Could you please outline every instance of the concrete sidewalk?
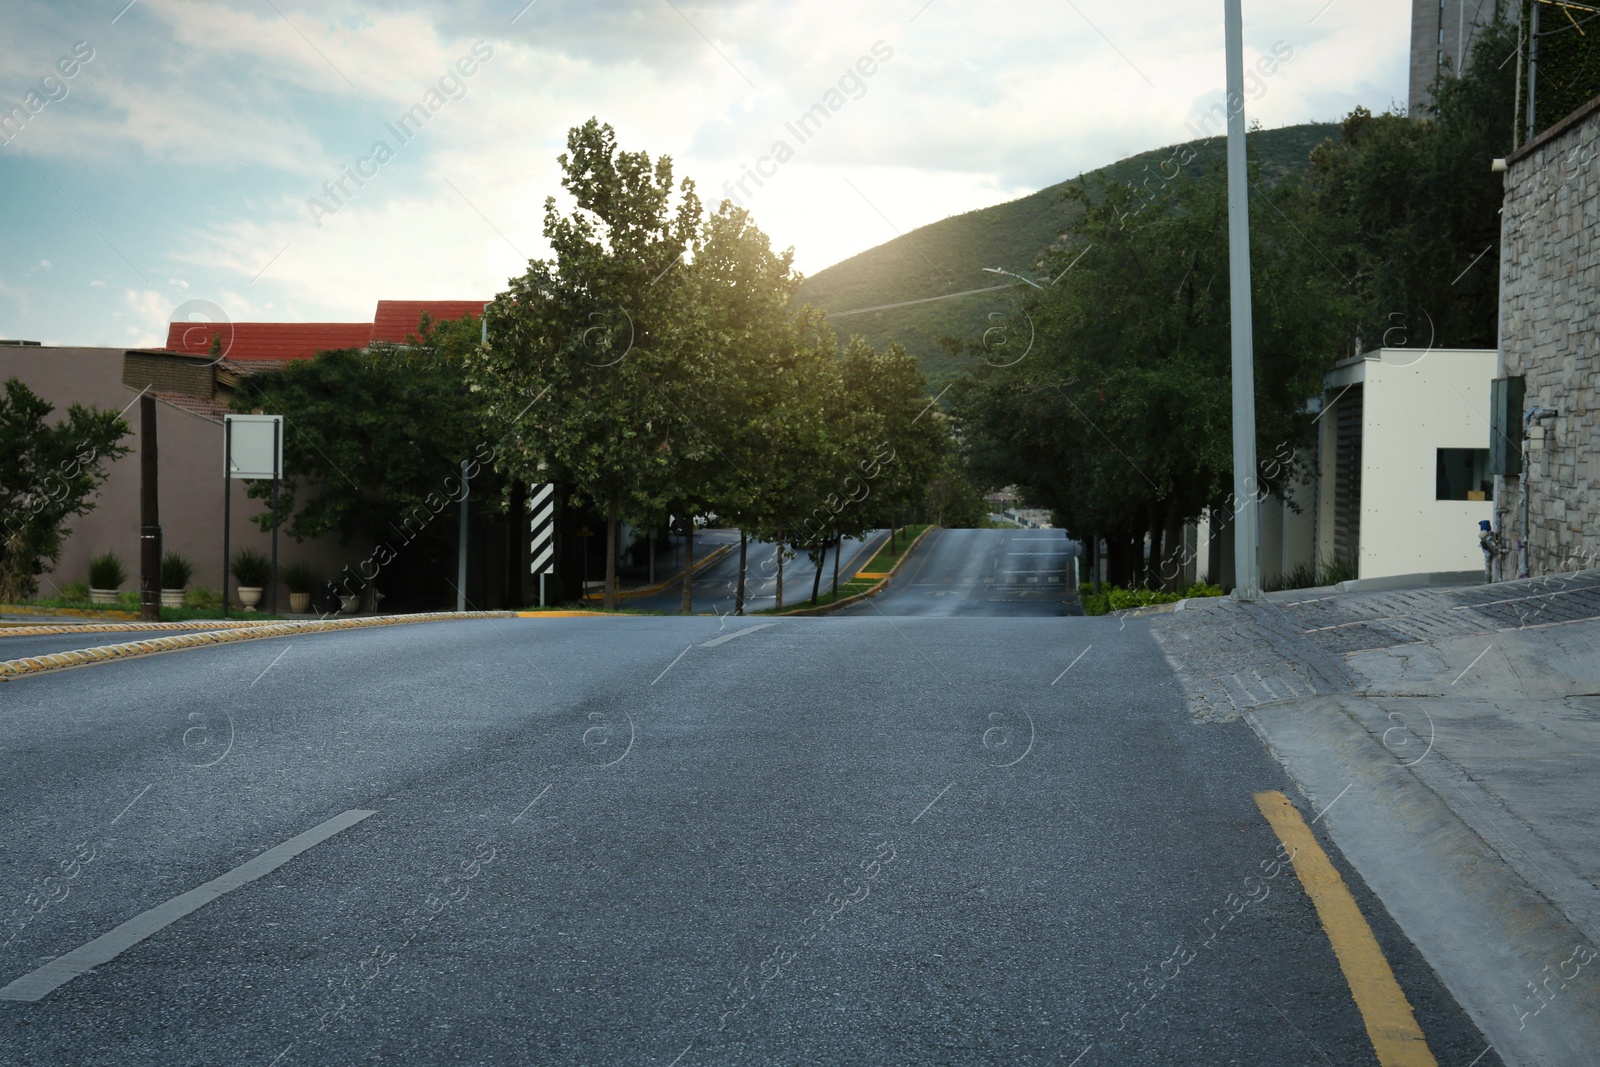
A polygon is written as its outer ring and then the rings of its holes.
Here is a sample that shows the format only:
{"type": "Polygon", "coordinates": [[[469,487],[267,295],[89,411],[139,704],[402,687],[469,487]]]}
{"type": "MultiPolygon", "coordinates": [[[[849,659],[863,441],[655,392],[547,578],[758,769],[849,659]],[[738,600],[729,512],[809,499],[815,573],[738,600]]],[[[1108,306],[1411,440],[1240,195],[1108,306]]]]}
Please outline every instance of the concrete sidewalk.
{"type": "Polygon", "coordinates": [[[1272,594],[1264,605],[1188,601],[1184,610],[1150,619],[1151,629],[1177,672],[1197,718],[1215,722],[1243,716],[1324,818],[1330,834],[1508,1064],[1592,1064],[1600,1061],[1600,757],[1600,572],[1588,571],[1499,585],[1351,593],[1328,589],[1272,594]]]}

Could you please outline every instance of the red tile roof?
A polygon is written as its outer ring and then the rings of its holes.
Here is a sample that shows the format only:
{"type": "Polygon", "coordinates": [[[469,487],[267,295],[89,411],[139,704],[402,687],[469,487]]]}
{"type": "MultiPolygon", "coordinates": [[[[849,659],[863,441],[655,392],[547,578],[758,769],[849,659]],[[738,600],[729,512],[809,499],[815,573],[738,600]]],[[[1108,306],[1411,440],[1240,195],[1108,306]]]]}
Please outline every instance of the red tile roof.
{"type": "Polygon", "coordinates": [[[469,314],[475,317],[481,317],[486,301],[480,300],[380,300],[377,305],[370,336],[372,342],[404,343],[408,335],[418,332],[421,315],[425,312],[435,321],[455,320],[469,314]]]}
{"type": "Polygon", "coordinates": [[[220,335],[223,354],[232,362],[277,361],[308,358],[323,350],[366,347],[372,338],[373,326],[367,323],[258,323],[246,322],[214,324],[179,321],[170,323],[166,347],[170,351],[204,355],[210,352],[213,335],[220,335]]]}

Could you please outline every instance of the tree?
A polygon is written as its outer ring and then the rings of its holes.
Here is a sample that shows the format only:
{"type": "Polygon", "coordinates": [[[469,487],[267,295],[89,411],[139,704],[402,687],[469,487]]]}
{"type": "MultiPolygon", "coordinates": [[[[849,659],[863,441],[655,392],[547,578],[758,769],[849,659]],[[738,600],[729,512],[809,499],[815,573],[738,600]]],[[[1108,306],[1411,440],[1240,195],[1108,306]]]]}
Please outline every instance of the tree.
{"type": "MultiPolygon", "coordinates": [[[[408,539],[417,536],[447,540],[455,534],[422,518],[441,511],[440,500],[460,498],[459,473],[463,459],[480,466],[493,452],[484,440],[480,402],[468,393],[462,370],[461,336],[477,343],[477,323],[469,317],[456,323],[425,324],[412,344],[320,352],[313,359],[292,361],[280,372],[248,377],[234,398],[233,409],[285,416],[285,474],[280,483],[280,512],[285,530],[298,541],[337,533],[343,542],[393,531],[408,539]]],[[[270,483],[257,481],[249,489],[252,498],[270,500],[270,483]]],[[[254,517],[261,529],[271,529],[271,510],[254,517]]]]}
{"type": "MultiPolygon", "coordinates": [[[[371,538],[372,555],[342,580],[348,593],[358,592],[410,544],[455,545],[457,524],[439,516],[454,512],[467,488],[460,479],[464,461],[475,507],[499,510],[506,481],[493,472],[494,446],[483,428],[482,399],[470,394],[463,370],[464,353],[478,345],[479,327],[474,317],[436,323],[424,316],[419,331],[403,344],[320,352],[309,360],[292,361],[281,371],[247,378],[233,400],[234,410],[284,415],[285,476],[280,480],[279,513],[284,530],[298,541],[337,533],[342,543],[371,538]]],[[[264,502],[271,500],[270,481],[254,481],[248,495],[264,502]]],[[[270,507],[253,518],[264,531],[272,527],[270,507]]]]}
{"type": "Polygon", "coordinates": [[[109,475],[108,465],[131,450],[119,442],[132,431],[118,413],[74,404],[69,407],[66,420],[46,425],[54,407],[31,391],[21,380],[14,378],[7,381],[0,402],[0,454],[7,458],[0,470],[0,511],[5,517],[0,529],[0,602],[26,600],[37,594],[37,576],[59,560],[64,540],[72,533],[67,520],[94,509],[93,496],[109,475]]]}
{"type": "Polygon", "coordinates": [[[540,461],[568,481],[578,502],[592,501],[607,508],[606,607],[616,608],[616,537],[624,506],[637,513],[654,513],[670,488],[669,466],[683,452],[706,448],[683,415],[673,410],[658,382],[695,377],[695,352],[685,348],[685,273],[677,268],[695,241],[702,208],[688,178],[674,190],[671,158],[618,150],[613,129],[593,119],[569,132],[568,151],[559,157],[563,186],[576,202],[570,216],[559,213],[554,196],[546,200],[544,231],[556,258],[533,261],[488,310],[491,345],[476,354],[470,364],[473,383],[487,398],[490,419],[507,427],[502,472],[532,481],[540,461]]]}
{"type": "Polygon", "coordinates": [[[1511,153],[1516,69],[1504,61],[1516,38],[1501,20],[1486,27],[1475,44],[1473,62],[1465,77],[1442,71],[1427,116],[1414,117],[1393,112],[1376,115],[1359,106],[1344,119],[1339,142],[1327,141],[1312,152],[1312,167],[1295,213],[1302,226],[1315,229],[1318,253],[1345,284],[1358,305],[1357,347],[1494,347],[1497,342],[1500,220],[1504,184],[1489,163],[1511,153]]]}
{"type": "Polygon", "coordinates": [[[897,342],[880,352],[857,337],[845,349],[842,359],[843,382],[848,395],[861,408],[864,432],[888,457],[872,487],[872,503],[864,512],[890,527],[892,539],[898,517],[908,509],[921,504],[940,461],[948,436],[943,417],[928,394],[926,380],[913,360],[897,342]]]}
{"type": "Polygon", "coordinates": [[[988,514],[988,508],[979,489],[971,481],[962,458],[953,441],[949,442],[943,453],[933,478],[928,484],[923,505],[929,522],[947,528],[975,528],[983,526],[988,514]]]}
{"type": "MultiPolygon", "coordinates": [[[[1194,175],[1178,172],[1159,200],[1136,206],[1132,190],[1103,183],[1070,190],[1083,207],[1073,233],[1042,264],[1056,283],[1019,293],[1011,329],[1031,339],[1027,354],[983,365],[953,392],[960,427],[978,478],[993,484],[1018,484],[1030,499],[1056,510],[1075,537],[1105,536],[1115,581],[1173,580],[1180,527],[1205,509],[1223,507],[1232,482],[1230,344],[1225,173],[1219,169],[1194,175]],[[1147,565],[1142,550],[1147,535],[1152,546],[1147,565]]],[[[1321,267],[1304,233],[1262,193],[1251,214],[1258,451],[1268,457],[1280,441],[1299,442],[1308,434],[1307,398],[1320,391],[1321,375],[1341,349],[1349,316],[1338,278],[1321,267]]],[[[1279,491],[1295,471],[1281,463],[1252,477],[1263,490],[1279,491]]]]}
{"type": "MultiPolygon", "coordinates": [[[[746,211],[726,201],[705,221],[691,261],[685,268],[687,309],[680,319],[689,335],[684,347],[694,352],[696,375],[672,374],[658,384],[664,398],[697,437],[696,447],[673,450],[667,495],[675,513],[689,516],[711,512],[739,519],[751,513],[757,498],[772,489],[771,473],[791,461],[775,449],[771,429],[772,412],[784,401],[781,356],[794,331],[790,306],[801,279],[792,269],[793,249],[777,253],[746,211]]],[[[693,578],[687,566],[682,586],[682,611],[692,612],[693,578]]],[[[692,548],[692,523],[688,523],[686,541],[692,548]]]]}

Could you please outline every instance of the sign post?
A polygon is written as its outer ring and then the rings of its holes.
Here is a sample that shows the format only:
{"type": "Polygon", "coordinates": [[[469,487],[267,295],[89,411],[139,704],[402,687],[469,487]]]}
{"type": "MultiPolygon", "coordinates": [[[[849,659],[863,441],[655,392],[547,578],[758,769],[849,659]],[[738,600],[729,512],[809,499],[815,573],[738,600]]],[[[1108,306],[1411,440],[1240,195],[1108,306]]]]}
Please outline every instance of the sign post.
{"type": "Polygon", "coordinates": [[[530,528],[532,539],[530,573],[539,575],[539,603],[542,608],[546,606],[546,576],[555,571],[554,554],[555,512],[554,483],[543,483],[534,487],[529,502],[529,509],[531,513],[530,528]]]}
{"type": "Polygon", "coordinates": [[[231,511],[231,481],[236,480],[253,480],[270,479],[272,483],[272,563],[270,611],[276,615],[278,606],[277,593],[278,484],[283,472],[283,415],[224,415],[224,470],[225,476],[223,562],[223,615],[227,616],[231,511]]]}

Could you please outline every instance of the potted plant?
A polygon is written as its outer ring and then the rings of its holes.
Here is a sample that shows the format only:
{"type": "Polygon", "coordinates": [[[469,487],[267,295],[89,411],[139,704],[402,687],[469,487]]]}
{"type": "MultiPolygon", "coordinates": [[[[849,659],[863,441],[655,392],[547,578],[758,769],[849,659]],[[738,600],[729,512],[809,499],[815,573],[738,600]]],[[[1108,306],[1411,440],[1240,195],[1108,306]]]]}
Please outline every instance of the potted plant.
{"type": "Polygon", "coordinates": [[[302,561],[298,561],[286,567],[282,573],[282,579],[290,593],[290,607],[292,612],[303,613],[309,611],[311,596],[319,581],[319,577],[313,568],[302,561]]]}
{"type": "Polygon", "coordinates": [[[360,608],[360,594],[350,594],[346,591],[338,593],[341,605],[340,610],[342,614],[354,614],[359,612],[360,608]]]}
{"type": "Polygon", "coordinates": [[[247,610],[253,610],[260,602],[264,588],[271,578],[271,563],[265,554],[246,548],[236,552],[230,564],[230,572],[237,583],[237,593],[240,604],[247,610]]]}
{"type": "Polygon", "coordinates": [[[186,587],[192,577],[194,569],[193,564],[184,556],[176,552],[169,552],[164,555],[161,565],[161,607],[179,608],[183,606],[186,587]]]}
{"type": "Polygon", "coordinates": [[[91,558],[89,563],[90,593],[91,604],[99,606],[112,606],[117,602],[118,588],[127,578],[127,571],[122,561],[114,552],[108,551],[91,558]]]}

